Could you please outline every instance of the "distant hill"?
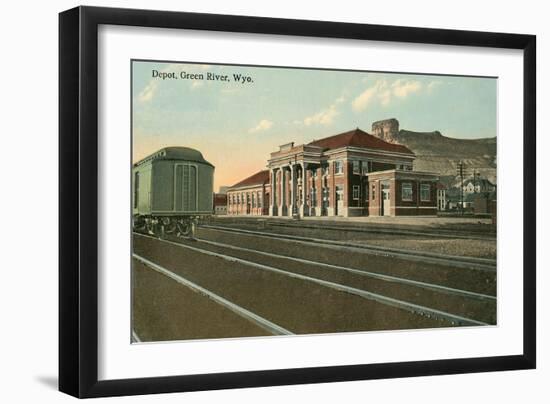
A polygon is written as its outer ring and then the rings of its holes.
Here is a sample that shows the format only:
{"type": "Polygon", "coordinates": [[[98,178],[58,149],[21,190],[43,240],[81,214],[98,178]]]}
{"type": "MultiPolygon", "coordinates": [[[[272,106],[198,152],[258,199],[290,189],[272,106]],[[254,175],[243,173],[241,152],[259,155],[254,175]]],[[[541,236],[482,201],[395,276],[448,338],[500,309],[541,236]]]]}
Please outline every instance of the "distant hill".
{"type": "Polygon", "coordinates": [[[442,176],[456,176],[456,164],[459,159],[464,162],[466,170],[466,178],[471,177],[475,168],[482,176],[496,184],[496,137],[476,139],[460,139],[443,136],[439,131],[429,132],[415,132],[407,130],[400,130],[394,134],[388,134],[392,139],[387,140],[405,145],[417,155],[414,165],[414,169],[420,171],[432,171],[438,173],[442,176]]]}

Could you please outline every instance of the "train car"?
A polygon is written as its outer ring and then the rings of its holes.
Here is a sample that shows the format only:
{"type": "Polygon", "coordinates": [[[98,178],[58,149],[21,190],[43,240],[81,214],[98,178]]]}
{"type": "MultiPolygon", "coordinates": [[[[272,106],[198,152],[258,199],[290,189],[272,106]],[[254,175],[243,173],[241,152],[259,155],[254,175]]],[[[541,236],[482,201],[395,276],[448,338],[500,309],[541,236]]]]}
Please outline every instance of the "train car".
{"type": "Polygon", "coordinates": [[[184,147],[166,147],[146,157],[133,165],[132,173],[133,191],[133,226],[135,231],[144,231],[161,237],[167,234],[173,234],[180,237],[193,237],[198,219],[212,214],[213,198],[213,184],[214,166],[203,158],[202,153],[195,149],[184,147]]]}

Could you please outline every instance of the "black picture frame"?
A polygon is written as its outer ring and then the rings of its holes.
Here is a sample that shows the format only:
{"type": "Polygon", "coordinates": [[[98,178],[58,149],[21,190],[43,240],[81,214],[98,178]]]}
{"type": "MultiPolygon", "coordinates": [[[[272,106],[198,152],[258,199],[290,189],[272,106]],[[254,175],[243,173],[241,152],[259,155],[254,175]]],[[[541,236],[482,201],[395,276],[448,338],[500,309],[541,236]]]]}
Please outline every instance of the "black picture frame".
{"type": "Polygon", "coordinates": [[[532,35],[463,31],[286,19],[92,7],[78,7],[59,14],[59,299],[59,390],[80,398],[283,385],[495,371],[536,368],[536,163],[536,37],[532,35]],[[523,353],[519,355],[490,357],[272,370],[98,381],[98,104],[98,28],[100,24],[299,36],[413,43],[518,49],[523,51],[523,174],[524,223],[523,236],[523,353]]]}

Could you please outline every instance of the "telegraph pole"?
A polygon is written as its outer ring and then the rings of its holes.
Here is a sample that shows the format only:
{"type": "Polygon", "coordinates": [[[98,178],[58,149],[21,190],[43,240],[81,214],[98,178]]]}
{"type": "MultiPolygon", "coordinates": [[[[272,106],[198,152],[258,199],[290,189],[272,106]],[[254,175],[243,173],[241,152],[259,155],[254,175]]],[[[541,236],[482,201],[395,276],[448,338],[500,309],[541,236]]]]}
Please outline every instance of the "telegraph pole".
{"type": "MultiPolygon", "coordinates": [[[[474,181],[474,193],[477,193],[477,186],[479,181],[480,173],[478,170],[474,169],[473,173],[474,181]]],[[[481,185],[480,187],[480,194],[481,192],[481,185]]]]}
{"type": "Polygon", "coordinates": [[[464,172],[464,164],[462,160],[458,161],[456,169],[457,169],[457,175],[460,176],[461,181],[460,184],[460,205],[461,215],[465,214],[464,213],[464,197],[463,192],[464,172]]]}

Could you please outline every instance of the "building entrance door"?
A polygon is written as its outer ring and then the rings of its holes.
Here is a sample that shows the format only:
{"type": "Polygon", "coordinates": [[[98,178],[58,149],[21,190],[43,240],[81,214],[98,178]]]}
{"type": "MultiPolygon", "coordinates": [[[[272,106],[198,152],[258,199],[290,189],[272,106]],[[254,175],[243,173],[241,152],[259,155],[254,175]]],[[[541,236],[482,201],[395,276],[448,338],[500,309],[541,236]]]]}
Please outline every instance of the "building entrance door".
{"type": "Polygon", "coordinates": [[[327,187],[323,187],[322,192],[321,215],[326,217],[328,209],[329,205],[329,190],[327,187]]]}
{"type": "Polygon", "coordinates": [[[343,196],[343,189],[340,187],[336,187],[336,192],[337,210],[336,215],[337,215],[341,216],[343,213],[343,203],[344,205],[343,196]]]}
{"type": "Polygon", "coordinates": [[[390,193],[389,184],[382,184],[382,215],[385,216],[390,216],[390,193]]]}

